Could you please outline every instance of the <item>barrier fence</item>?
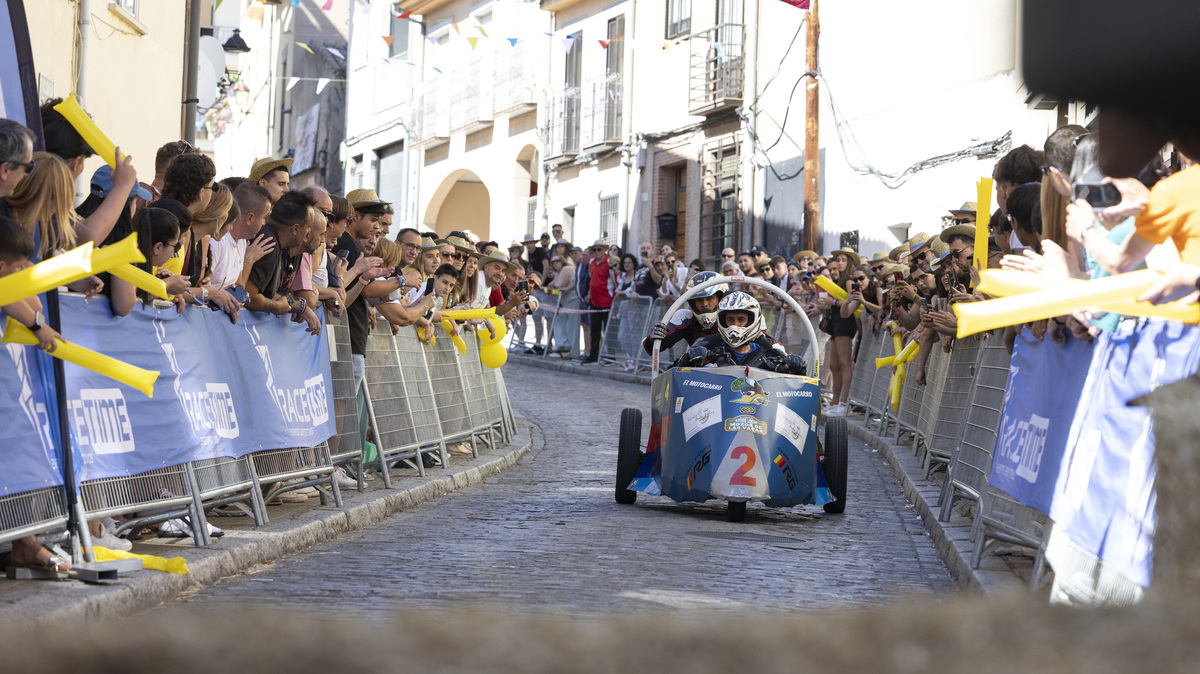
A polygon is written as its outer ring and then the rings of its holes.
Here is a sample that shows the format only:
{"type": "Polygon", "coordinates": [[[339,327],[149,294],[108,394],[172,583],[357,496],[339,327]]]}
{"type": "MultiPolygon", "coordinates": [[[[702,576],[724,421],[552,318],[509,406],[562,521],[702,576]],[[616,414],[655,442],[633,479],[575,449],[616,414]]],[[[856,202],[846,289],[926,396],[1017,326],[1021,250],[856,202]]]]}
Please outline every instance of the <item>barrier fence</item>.
{"type": "MultiPolygon", "coordinates": [[[[210,544],[205,512],[222,505],[240,508],[260,526],[269,522],[266,504],[281,492],[316,486],[321,502],[343,503],[334,472],[341,465],[357,475],[359,492],[364,489],[363,468],[374,468],[390,488],[390,470],[404,462],[424,476],[426,461],[448,468],[447,444],[461,442],[477,457],[480,442],[492,448],[509,441],[516,427],[501,373],[482,366],[476,338],[466,334],[466,354],[460,354],[439,326],[435,345],[422,344],[412,326],[395,333],[383,322],[370,334],[364,383],[356,387],[346,319],[326,316],[321,337],[313,338],[285,318],[244,312],[234,327],[223,313],[190,309],[181,320],[172,308],[139,307],[126,319],[113,319],[106,302],[64,296],[64,335],[81,334],[76,325],[103,325],[90,339],[108,336],[94,349],[160,373],[153,398],[74,366],[67,367],[68,402],[72,421],[72,449],[77,455],[78,521],[123,516],[117,532],[135,540],[145,527],[177,518],[187,522],[196,545],[210,544]],[[237,376],[222,373],[213,361],[195,360],[185,333],[197,330],[221,355],[202,353],[203,358],[234,359],[237,376]],[[165,424],[180,439],[171,447],[158,446],[156,424],[165,424]],[[363,433],[378,447],[378,456],[364,466],[363,433]],[[283,433],[278,421],[273,416],[285,416],[291,426],[283,433]],[[239,362],[240,340],[251,346],[239,362]],[[288,442],[293,438],[312,438],[308,443],[288,442]],[[254,444],[279,439],[278,446],[254,444]],[[193,435],[205,441],[188,444],[193,435]],[[367,422],[360,423],[360,404],[367,422]]],[[[0,544],[31,535],[66,537],[68,505],[50,424],[55,423],[39,378],[41,354],[34,348],[9,344],[0,358],[1,408],[13,427],[0,482],[0,544]]],[[[85,525],[75,532],[84,551],[92,547],[85,525]]]]}

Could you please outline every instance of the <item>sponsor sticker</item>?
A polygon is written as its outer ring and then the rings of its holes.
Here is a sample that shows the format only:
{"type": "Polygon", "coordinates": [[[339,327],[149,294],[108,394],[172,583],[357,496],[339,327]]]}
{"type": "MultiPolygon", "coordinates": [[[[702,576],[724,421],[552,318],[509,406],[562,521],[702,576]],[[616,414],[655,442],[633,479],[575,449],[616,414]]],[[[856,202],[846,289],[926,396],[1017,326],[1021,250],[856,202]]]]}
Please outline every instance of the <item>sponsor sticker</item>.
{"type": "Polygon", "coordinates": [[[766,435],[767,431],[767,424],[753,416],[747,415],[740,415],[735,417],[725,420],[724,426],[725,430],[730,432],[743,431],[747,431],[761,435],[766,435]]]}
{"type": "Polygon", "coordinates": [[[792,444],[803,454],[810,427],[801,417],[792,410],[784,405],[776,405],[775,431],[792,444]]]}
{"type": "Polygon", "coordinates": [[[721,396],[717,395],[700,402],[685,410],[682,414],[686,441],[690,439],[698,432],[717,423],[721,420],[721,396]]]}

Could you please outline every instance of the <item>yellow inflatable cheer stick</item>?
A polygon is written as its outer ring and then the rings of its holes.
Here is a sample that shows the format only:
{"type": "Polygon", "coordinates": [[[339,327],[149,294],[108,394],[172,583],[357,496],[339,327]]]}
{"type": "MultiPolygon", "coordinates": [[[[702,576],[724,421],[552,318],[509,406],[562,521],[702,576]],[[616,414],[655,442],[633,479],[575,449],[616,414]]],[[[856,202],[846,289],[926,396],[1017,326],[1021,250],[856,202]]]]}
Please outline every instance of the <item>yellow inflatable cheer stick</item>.
{"type": "MultiPolygon", "coordinates": [[[[420,341],[425,342],[427,338],[426,332],[423,326],[417,326],[416,329],[418,337],[420,341]]],[[[436,346],[436,335],[428,335],[428,343],[432,346],[436,346]]]]}
{"type": "MultiPolygon", "coordinates": [[[[1068,284],[1075,285],[1088,283],[1088,281],[1073,279],[1051,279],[1035,273],[1000,269],[998,270],[986,270],[981,273],[980,291],[999,297],[1008,297],[1068,284]]],[[[1131,300],[1122,300],[1097,306],[1101,310],[1130,316],[1162,318],[1168,320],[1175,320],[1191,324],[1200,323],[1200,304],[1181,301],[1161,305],[1157,305],[1131,300]]]]}
{"type": "Polygon", "coordinates": [[[917,339],[913,339],[895,357],[895,362],[900,363],[906,363],[911,361],[917,355],[919,348],[919,344],[917,339]]]}
{"type": "Polygon", "coordinates": [[[902,363],[897,366],[897,370],[893,374],[890,382],[889,391],[889,396],[893,411],[898,411],[902,385],[906,369],[905,365],[902,363]]]}
{"type": "Polygon", "coordinates": [[[93,244],[89,242],[59,256],[52,258],[0,279],[0,306],[7,305],[75,281],[90,275],[92,267],[93,244]]]}
{"type": "Polygon", "coordinates": [[[482,364],[493,369],[502,367],[507,361],[507,351],[500,343],[506,333],[506,326],[504,320],[500,317],[493,315],[490,320],[495,331],[495,336],[485,335],[483,331],[475,331],[482,343],[480,347],[480,356],[482,364]]]}
{"type": "Polygon", "coordinates": [[[130,264],[122,264],[107,270],[112,275],[123,280],[152,295],[168,300],[172,297],[167,293],[165,282],[161,279],[130,264]]]}
{"type": "Polygon", "coordinates": [[[452,333],[454,326],[450,319],[443,319],[441,322],[441,326],[445,334],[449,336],[452,342],[461,355],[466,355],[466,345],[462,338],[459,334],[452,333]]]}
{"type": "Polygon", "coordinates": [[[189,572],[185,559],[181,557],[165,558],[153,555],[140,554],[106,548],[101,546],[93,546],[93,553],[97,562],[110,561],[121,559],[138,559],[142,560],[144,568],[175,574],[185,574],[189,572]]]}
{"type": "MultiPolygon", "coordinates": [[[[825,290],[836,299],[840,301],[846,301],[848,297],[848,293],[843,289],[835,284],[832,280],[827,277],[819,274],[815,279],[815,283],[820,287],[825,290]]],[[[857,317],[861,316],[863,309],[860,307],[855,310],[854,315],[857,317]]]]}
{"type": "MultiPolygon", "coordinates": [[[[143,369],[65,341],[58,341],[56,348],[50,355],[126,384],[143,392],[148,397],[153,397],[153,386],[160,373],[143,369]]],[[[35,346],[39,344],[37,337],[25,326],[8,317],[3,336],[0,342],[21,344],[35,346]]]]}
{"type": "Polygon", "coordinates": [[[979,302],[954,304],[953,309],[958,318],[958,338],[1001,327],[1046,319],[1089,307],[1098,307],[1117,301],[1138,297],[1157,281],[1161,274],[1151,270],[1142,270],[1095,280],[1049,288],[1015,296],[979,302]]]}
{"type": "Polygon", "coordinates": [[[73,93],[68,98],[54,107],[75,129],[89,145],[111,168],[116,169],[116,145],[103,134],[88,115],[80,107],[74,95],[73,93]]]}
{"type": "Polygon", "coordinates": [[[976,224],[976,230],[974,242],[976,250],[984,252],[984,254],[975,256],[973,262],[974,267],[978,270],[984,269],[987,258],[986,252],[988,248],[987,241],[989,236],[988,227],[991,215],[991,197],[993,189],[993,178],[983,177],[977,183],[976,224]]]}
{"type": "Polygon", "coordinates": [[[488,319],[495,316],[495,307],[482,309],[448,310],[440,312],[445,318],[453,320],[488,319]]]}

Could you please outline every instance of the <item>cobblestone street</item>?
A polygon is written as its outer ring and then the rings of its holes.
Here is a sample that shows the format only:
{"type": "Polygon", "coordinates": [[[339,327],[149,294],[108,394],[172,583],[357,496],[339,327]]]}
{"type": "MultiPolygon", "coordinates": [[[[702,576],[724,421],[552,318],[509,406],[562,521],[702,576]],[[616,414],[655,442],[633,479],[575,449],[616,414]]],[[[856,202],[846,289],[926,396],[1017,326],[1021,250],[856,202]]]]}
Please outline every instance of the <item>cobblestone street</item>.
{"type": "Polygon", "coordinates": [[[468,605],[577,614],[690,609],[806,610],[834,606],[879,604],[898,597],[958,592],[912,508],[905,501],[884,459],[861,442],[851,438],[848,506],[845,515],[828,515],[812,505],[774,511],[752,503],[743,523],[726,522],[724,503],[677,505],[662,497],[640,496],[636,506],[617,506],[612,495],[620,408],[640,406],[648,418],[649,389],[645,386],[511,365],[504,369],[513,408],[533,426],[533,450],[510,471],[387,520],[384,524],[250,571],[184,598],[189,610],[251,605],[370,614],[401,608],[443,609],[468,605]]]}

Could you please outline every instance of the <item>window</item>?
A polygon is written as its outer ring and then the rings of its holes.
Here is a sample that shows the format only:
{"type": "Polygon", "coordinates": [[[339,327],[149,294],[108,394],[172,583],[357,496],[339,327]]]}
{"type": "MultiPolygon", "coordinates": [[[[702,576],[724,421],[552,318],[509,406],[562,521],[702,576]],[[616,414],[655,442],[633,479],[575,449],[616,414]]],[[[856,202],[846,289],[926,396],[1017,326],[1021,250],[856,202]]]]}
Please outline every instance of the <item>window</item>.
{"type": "Polygon", "coordinates": [[[392,16],[390,27],[390,34],[393,39],[389,49],[389,57],[393,58],[406,55],[409,49],[409,37],[410,19],[401,19],[397,16],[392,16]]]}
{"type": "Polygon", "coordinates": [[[689,33],[690,29],[691,0],[667,0],[666,28],[665,35],[667,39],[675,38],[689,33]]]}
{"type": "Polygon", "coordinates": [[[375,150],[378,157],[378,173],[376,181],[376,194],[388,196],[382,198],[396,203],[400,203],[405,200],[406,170],[406,155],[403,141],[375,150]]]}
{"type": "MultiPolygon", "coordinates": [[[[574,225],[576,209],[574,205],[573,207],[564,208],[562,220],[564,238],[569,241],[574,241],[574,225]]],[[[584,243],[576,243],[582,248],[584,243]]]]}
{"type": "Polygon", "coordinates": [[[600,239],[610,244],[617,244],[619,237],[619,195],[600,197],[600,239]]]}
{"type": "Polygon", "coordinates": [[[528,198],[527,209],[526,236],[534,236],[537,205],[538,200],[536,196],[528,198]]]}
{"type": "Polygon", "coordinates": [[[112,0],[112,3],[116,5],[127,12],[136,18],[138,14],[138,0],[112,0]]]}
{"type": "Polygon", "coordinates": [[[701,257],[711,260],[718,259],[720,250],[727,247],[738,249],[741,238],[740,185],[740,165],[739,148],[736,140],[729,138],[722,143],[706,151],[704,166],[704,191],[701,196],[701,217],[700,221],[701,257]]]}

